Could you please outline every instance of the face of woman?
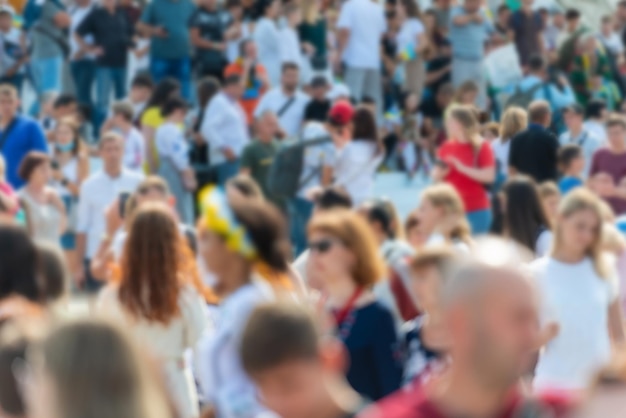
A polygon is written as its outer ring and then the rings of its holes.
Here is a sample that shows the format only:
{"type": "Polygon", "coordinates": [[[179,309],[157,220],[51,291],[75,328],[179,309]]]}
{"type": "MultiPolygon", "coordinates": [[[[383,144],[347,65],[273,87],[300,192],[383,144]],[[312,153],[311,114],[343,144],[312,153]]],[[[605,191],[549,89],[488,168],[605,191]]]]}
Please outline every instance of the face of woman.
{"type": "Polygon", "coordinates": [[[74,138],[74,133],[72,129],[68,125],[62,124],[56,127],[55,134],[55,139],[58,144],[62,145],[71,144],[74,138]]]}
{"type": "Polygon", "coordinates": [[[436,21],[434,16],[430,14],[424,14],[423,17],[423,23],[427,33],[433,32],[436,26],[436,21]]]}
{"type": "Polygon", "coordinates": [[[416,214],[418,216],[420,228],[423,232],[430,231],[429,235],[437,226],[444,216],[442,210],[433,205],[431,201],[427,199],[423,199],[420,204],[419,208],[417,209],[416,214]]]}
{"type": "Polygon", "coordinates": [[[223,239],[218,235],[203,228],[200,235],[199,246],[200,252],[206,267],[210,272],[215,274],[219,281],[222,272],[228,267],[229,263],[234,262],[233,258],[233,254],[227,247],[223,239]]]}
{"type": "Polygon", "coordinates": [[[310,286],[317,290],[324,290],[327,284],[332,282],[338,278],[345,277],[350,275],[355,262],[355,258],[353,254],[342,242],[332,235],[319,232],[315,232],[309,235],[309,247],[310,251],[307,266],[307,277],[310,286]]]}
{"type": "Polygon", "coordinates": [[[458,139],[462,139],[463,135],[463,130],[461,125],[456,119],[452,117],[448,117],[445,122],[446,128],[447,134],[448,132],[448,137],[458,139]]]}
{"type": "Polygon", "coordinates": [[[47,163],[41,163],[38,167],[34,169],[29,179],[29,183],[39,185],[44,185],[48,183],[51,178],[51,166],[47,163]]]}
{"type": "Polygon", "coordinates": [[[415,295],[416,301],[421,310],[428,312],[433,312],[439,306],[438,304],[440,292],[440,280],[439,273],[436,268],[430,267],[412,272],[412,280],[411,282],[413,294],[415,295]]]}
{"type": "Polygon", "coordinates": [[[549,219],[552,220],[556,219],[558,212],[558,208],[560,201],[560,197],[556,195],[550,196],[544,198],[542,203],[543,203],[544,210],[549,219]]]}
{"type": "Polygon", "coordinates": [[[560,217],[559,220],[561,236],[559,238],[560,242],[563,247],[573,253],[583,255],[591,246],[599,233],[601,222],[592,210],[581,210],[566,217],[560,217]]]}

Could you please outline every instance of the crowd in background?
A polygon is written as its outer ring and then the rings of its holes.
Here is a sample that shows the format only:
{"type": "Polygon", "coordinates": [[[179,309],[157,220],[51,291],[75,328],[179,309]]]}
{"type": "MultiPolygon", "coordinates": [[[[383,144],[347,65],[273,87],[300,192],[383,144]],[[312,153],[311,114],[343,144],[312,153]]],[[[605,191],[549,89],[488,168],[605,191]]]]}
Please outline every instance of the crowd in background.
{"type": "Polygon", "coordinates": [[[144,4],[128,0],[27,0],[23,5],[0,0],[0,416],[39,418],[179,417],[386,418],[613,418],[626,417],[626,359],[623,314],[626,304],[626,73],[626,1],[595,23],[575,9],[535,6],[534,1],[418,0],[152,0],[144,4]],[[378,179],[391,175],[400,178],[417,203],[406,218],[399,215],[398,203],[375,192],[378,179]]]}

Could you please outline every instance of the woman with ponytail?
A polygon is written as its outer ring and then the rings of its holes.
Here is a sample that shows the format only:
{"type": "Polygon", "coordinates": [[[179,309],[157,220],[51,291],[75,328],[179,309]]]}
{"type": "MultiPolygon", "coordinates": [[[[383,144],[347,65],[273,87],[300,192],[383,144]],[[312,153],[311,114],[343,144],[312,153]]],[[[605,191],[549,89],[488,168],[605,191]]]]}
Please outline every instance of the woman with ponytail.
{"type": "Polygon", "coordinates": [[[496,175],[496,167],[494,154],[490,144],[481,137],[477,111],[474,107],[467,105],[453,105],[446,113],[446,127],[448,139],[440,148],[438,152],[438,158],[433,174],[434,181],[444,181],[451,184],[458,192],[462,199],[473,234],[483,234],[489,231],[492,219],[489,196],[485,187],[494,183],[496,175]]]}

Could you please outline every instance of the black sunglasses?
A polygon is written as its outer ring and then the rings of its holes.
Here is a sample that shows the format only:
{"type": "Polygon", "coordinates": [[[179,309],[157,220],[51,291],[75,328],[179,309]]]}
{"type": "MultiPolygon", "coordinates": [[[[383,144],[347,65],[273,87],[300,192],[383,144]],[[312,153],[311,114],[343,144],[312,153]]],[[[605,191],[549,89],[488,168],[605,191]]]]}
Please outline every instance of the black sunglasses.
{"type": "Polygon", "coordinates": [[[327,252],[332,249],[332,247],[336,245],[337,243],[336,241],[328,239],[324,239],[319,241],[309,243],[309,248],[311,252],[317,252],[321,254],[323,254],[327,252]]]}

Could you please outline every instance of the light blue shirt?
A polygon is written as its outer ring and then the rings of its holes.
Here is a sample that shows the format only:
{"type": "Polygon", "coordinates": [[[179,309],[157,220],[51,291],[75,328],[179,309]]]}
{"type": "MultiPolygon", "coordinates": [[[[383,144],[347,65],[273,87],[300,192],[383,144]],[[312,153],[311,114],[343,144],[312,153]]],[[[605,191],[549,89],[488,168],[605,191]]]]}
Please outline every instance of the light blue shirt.
{"type": "MultiPolygon", "coordinates": [[[[568,84],[562,91],[552,83],[548,83],[546,87],[537,90],[534,95],[533,100],[544,100],[549,101],[552,111],[560,110],[575,103],[576,99],[573,91],[568,84]]],[[[508,91],[513,94],[517,86],[523,91],[527,91],[544,81],[535,75],[528,75],[517,85],[511,86],[509,87],[508,91]]]]}
{"type": "Polygon", "coordinates": [[[492,24],[484,10],[479,11],[483,18],[482,24],[473,22],[465,25],[455,25],[453,22],[456,17],[468,14],[463,6],[457,6],[452,9],[450,15],[450,23],[449,38],[452,48],[452,54],[454,57],[468,60],[483,60],[485,49],[485,42],[488,40],[489,34],[493,32],[493,28],[492,24]]]}

